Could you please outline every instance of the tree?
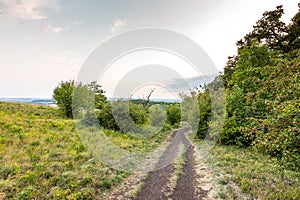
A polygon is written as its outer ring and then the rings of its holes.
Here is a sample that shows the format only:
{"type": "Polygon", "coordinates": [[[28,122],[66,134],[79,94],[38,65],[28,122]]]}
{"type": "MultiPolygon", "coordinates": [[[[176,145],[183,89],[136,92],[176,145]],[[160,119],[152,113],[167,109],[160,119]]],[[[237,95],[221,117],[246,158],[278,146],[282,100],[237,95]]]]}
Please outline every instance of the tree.
{"type": "Polygon", "coordinates": [[[207,87],[205,87],[203,92],[198,93],[199,111],[200,111],[198,128],[197,132],[197,136],[202,139],[204,139],[207,134],[211,120],[211,99],[209,91],[207,87]]]}
{"type": "Polygon", "coordinates": [[[296,15],[291,19],[292,23],[288,25],[287,30],[287,35],[285,35],[284,40],[286,44],[287,50],[289,52],[295,50],[300,49],[300,3],[298,4],[299,10],[296,15]]]}
{"type": "Polygon", "coordinates": [[[181,110],[179,106],[178,105],[174,105],[167,109],[167,117],[168,121],[171,125],[175,125],[180,123],[179,122],[181,121],[181,110]]]}
{"type": "Polygon", "coordinates": [[[148,115],[146,111],[141,104],[135,104],[130,101],[123,100],[119,100],[117,101],[107,102],[103,105],[102,109],[98,110],[97,115],[98,120],[101,127],[107,129],[121,130],[125,132],[137,132],[136,127],[146,125],[149,121],[148,115]]]}
{"type": "Polygon", "coordinates": [[[63,82],[63,81],[54,89],[53,93],[53,97],[56,102],[56,103],[63,113],[64,115],[65,113],[66,117],[71,118],[73,117],[72,109],[73,101],[73,92],[75,85],[74,79],[69,81],[63,82]]]}
{"type": "Polygon", "coordinates": [[[299,161],[300,157],[300,132],[298,127],[300,117],[299,112],[300,105],[299,101],[300,95],[299,91],[300,69],[300,14],[299,10],[287,27],[280,19],[283,14],[282,6],[278,6],[276,10],[265,12],[262,18],[254,25],[254,30],[237,43],[238,49],[238,54],[234,57],[230,57],[222,75],[221,74],[226,86],[226,114],[223,129],[219,141],[224,144],[232,144],[246,146],[252,146],[262,152],[278,158],[282,165],[291,169],[300,170],[300,165],[299,161]]]}
{"type": "Polygon", "coordinates": [[[104,94],[105,92],[101,87],[101,85],[97,84],[98,83],[94,81],[89,84],[87,84],[87,87],[91,94],[94,96],[95,106],[96,109],[102,109],[107,100],[107,98],[104,94]]]}
{"type": "Polygon", "coordinates": [[[149,108],[149,112],[151,120],[151,125],[157,127],[162,127],[166,119],[166,115],[164,109],[162,105],[153,105],[149,108]]]}
{"type": "Polygon", "coordinates": [[[53,93],[53,97],[56,103],[61,110],[64,115],[69,118],[73,118],[74,114],[78,114],[83,110],[90,111],[96,109],[102,109],[104,104],[107,100],[104,95],[104,91],[102,90],[100,85],[95,82],[92,82],[88,84],[79,83],[75,83],[74,79],[69,81],[62,82],[54,89],[53,93]]]}
{"type": "Polygon", "coordinates": [[[228,60],[225,67],[224,66],[224,71],[222,75],[221,76],[224,83],[225,88],[231,88],[230,81],[233,73],[236,66],[237,56],[230,56],[229,55],[228,60]]]}
{"type": "Polygon", "coordinates": [[[281,5],[276,7],[276,10],[271,11],[267,11],[263,13],[263,17],[255,23],[257,24],[253,26],[253,31],[248,34],[244,37],[244,39],[238,41],[237,43],[238,49],[241,49],[246,46],[251,46],[251,45],[255,40],[259,42],[260,43],[265,44],[272,48],[273,49],[282,50],[280,51],[286,52],[287,50],[286,46],[284,42],[284,37],[287,33],[287,28],[285,24],[285,23],[280,20],[282,16],[284,13],[283,6],[281,5]]]}
{"type": "Polygon", "coordinates": [[[151,90],[150,92],[147,96],[145,100],[144,98],[143,107],[146,109],[148,109],[150,100],[150,98],[155,89],[156,88],[152,89],[151,90]]]}
{"type": "Polygon", "coordinates": [[[133,120],[135,124],[141,126],[145,125],[149,122],[148,113],[147,115],[147,110],[143,105],[135,104],[130,101],[129,102],[129,111],[131,119],[133,120]]]}
{"type": "Polygon", "coordinates": [[[108,103],[105,103],[102,109],[97,112],[97,118],[99,123],[101,127],[102,128],[107,129],[120,130],[120,129],[118,125],[115,120],[114,116],[112,112],[112,108],[111,103],[107,102],[108,103]]]}

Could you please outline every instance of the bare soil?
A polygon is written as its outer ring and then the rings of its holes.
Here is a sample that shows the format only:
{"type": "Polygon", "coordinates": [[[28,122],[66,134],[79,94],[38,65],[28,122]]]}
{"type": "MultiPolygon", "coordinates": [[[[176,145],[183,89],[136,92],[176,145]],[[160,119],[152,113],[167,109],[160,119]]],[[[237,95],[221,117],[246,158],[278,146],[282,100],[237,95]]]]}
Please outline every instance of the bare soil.
{"type": "Polygon", "coordinates": [[[122,199],[145,200],[168,200],[172,199],[177,200],[212,199],[212,195],[214,191],[215,183],[213,179],[212,174],[209,169],[203,166],[203,162],[197,157],[196,147],[192,146],[184,134],[190,130],[186,128],[183,128],[173,133],[169,138],[171,141],[166,150],[156,165],[156,170],[144,175],[139,175],[139,179],[135,177],[133,181],[125,183],[124,189],[120,190],[114,194],[110,195],[109,199],[122,199]],[[184,161],[181,173],[180,173],[174,188],[168,188],[168,184],[175,171],[175,167],[174,163],[178,155],[179,145],[183,144],[186,151],[184,154],[184,161]],[[172,163],[167,166],[166,163],[172,163]],[[124,195],[129,193],[132,195],[124,195]],[[137,193],[134,195],[131,193],[137,193]],[[134,190],[134,185],[136,186],[134,190]],[[135,192],[131,191],[135,190],[135,192]]]}
{"type": "Polygon", "coordinates": [[[194,152],[194,147],[190,146],[188,150],[186,151],[185,156],[185,162],[183,168],[182,174],[179,178],[177,182],[177,184],[173,194],[172,193],[171,199],[176,200],[184,200],[182,199],[188,200],[199,199],[203,199],[203,197],[207,196],[208,191],[206,191],[201,188],[196,189],[198,187],[196,178],[198,176],[195,170],[195,161],[193,156],[194,152]]]}

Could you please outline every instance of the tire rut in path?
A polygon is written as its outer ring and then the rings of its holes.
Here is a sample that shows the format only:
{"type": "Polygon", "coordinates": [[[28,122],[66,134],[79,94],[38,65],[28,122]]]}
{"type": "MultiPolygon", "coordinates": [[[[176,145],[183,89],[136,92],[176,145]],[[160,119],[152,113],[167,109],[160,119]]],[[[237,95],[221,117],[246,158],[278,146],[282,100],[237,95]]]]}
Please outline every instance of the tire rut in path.
{"type": "Polygon", "coordinates": [[[183,166],[182,173],[179,178],[177,182],[176,187],[172,195],[171,194],[171,199],[176,200],[187,200],[202,199],[207,195],[207,191],[204,191],[200,189],[202,188],[197,188],[197,179],[196,181],[197,174],[195,170],[194,150],[194,146],[190,146],[188,150],[186,151],[185,156],[185,162],[183,166]]]}
{"type": "Polygon", "coordinates": [[[180,144],[184,144],[185,147],[188,148],[190,144],[188,140],[185,137],[184,133],[190,129],[181,129],[176,131],[170,145],[167,147],[166,151],[160,159],[156,166],[158,170],[154,171],[148,173],[148,176],[144,182],[144,184],[135,200],[161,200],[168,199],[168,196],[166,196],[166,191],[163,190],[168,190],[167,185],[175,169],[173,164],[165,165],[169,163],[172,163],[178,154],[179,146],[180,144]]]}

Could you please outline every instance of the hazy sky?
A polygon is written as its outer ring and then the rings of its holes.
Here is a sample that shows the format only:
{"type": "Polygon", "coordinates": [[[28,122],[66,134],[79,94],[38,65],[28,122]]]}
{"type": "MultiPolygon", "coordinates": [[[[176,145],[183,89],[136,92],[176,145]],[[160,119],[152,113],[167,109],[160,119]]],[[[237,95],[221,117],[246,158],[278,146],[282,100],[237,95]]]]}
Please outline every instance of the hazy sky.
{"type": "MultiPolygon", "coordinates": [[[[235,54],[235,42],[240,39],[251,30],[256,21],[261,18],[263,12],[267,10],[274,10],[276,6],[282,4],[285,10],[284,22],[288,22],[298,10],[298,0],[183,0],[48,0],[0,0],[0,97],[51,97],[53,88],[62,80],[76,79],[79,69],[92,51],[102,42],[120,32],[142,27],[157,27],[171,29],[187,36],[196,42],[206,51],[220,72],[225,64],[228,56],[235,54]]],[[[112,87],[121,76],[109,71],[104,84],[104,89],[112,87]]],[[[172,58],[168,64],[172,65],[172,58]]],[[[125,57],[122,63],[126,63],[125,57]]],[[[168,57],[168,55],[157,55],[162,56],[168,57]]]]}

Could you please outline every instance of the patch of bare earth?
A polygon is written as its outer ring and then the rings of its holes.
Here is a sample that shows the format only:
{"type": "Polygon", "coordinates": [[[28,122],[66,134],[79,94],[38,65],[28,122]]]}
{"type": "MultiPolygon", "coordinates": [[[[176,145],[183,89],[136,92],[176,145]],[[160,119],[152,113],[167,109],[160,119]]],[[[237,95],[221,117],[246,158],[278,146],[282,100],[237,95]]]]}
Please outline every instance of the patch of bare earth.
{"type": "Polygon", "coordinates": [[[215,174],[204,164],[204,160],[200,157],[198,152],[196,147],[194,147],[196,150],[193,151],[194,167],[194,168],[196,175],[196,183],[195,190],[197,199],[203,199],[208,200],[217,199],[214,197],[217,192],[217,179],[215,174]]]}
{"type": "MultiPolygon", "coordinates": [[[[138,198],[137,196],[141,194],[150,192],[148,196],[152,197],[151,196],[151,192],[146,190],[145,189],[144,185],[150,185],[154,182],[159,182],[160,185],[166,185],[163,180],[164,179],[167,181],[169,178],[168,174],[172,174],[173,168],[173,164],[170,164],[166,167],[162,167],[167,163],[173,163],[168,159],[173,159],[174,154],[168,157],[166,154],[172,152],[174,149],[174,144],[178,139],[177,135],[178,131],[174,131],[166,140],[162,145],[162,149],[165,149],[163,155],[159,160],[157,164],[153,163],[151,164],[155,165],[158,170],[145,174],[138,173],[130,176],[120,185],[113,190],[108,197],[108,199],[131,199],[138,198]],[[164,178],[160,177],[162,174],[164,178]]],[[[157,191],[158,185],[156,185],[155,188],[150,186],[152,191],[157,191]]]]}
{"type": "Polygon", "coordinates": [[[119,188],[115,188],[115,192],[110,195],[109,199],[123,199],[146,200],[171,200],[169,199],[180,200],[207,199],[209,200],[219,198],[214,195],[218,192],[217,189],[218,188],[216,175],[209,168],[205,166],[203,159],[199,153],[199,149],[191,145],[185,134],[189,129],[180,129],[172,134],[169,139],[170,141],[165,151],[156,165],[157,170],[149,172],[148,174],[139,174],[133,175],[122,184],[119,188]],[[178,154],[181,145],[187,150],[181,158],[179,153],[178,154]],[[172,163],[166,166],[165,163],[172,163]],[[183,164],[181,159],[184,159],[183,164]]]}
{"type": "Polygon", "coordinates": [[[139,193],[135,199],[138,200],[152,200],[167,199],[169,198],[168,193],[170,193],[170,188],[168,188],[168,183],[172,176],[175,170],[174,163],[179,155],[178,153],[181,145],[184,145],[187,149],[190,144],[186,138],[184,134],[188,129],[179,129],[175,134],[175,135],[171,142],[157,164],[156,167],[157,170],[149,172],[148,178],[145,180],[144,184],[139,193]]]}
{"type": "Polygon", "coordinates": [[[200,187],[198,183],[197,178],[201,178],[196,172],[195,168],[196,164],[194,156],[194,147],[190,146],[188,150],[186,151],[185,156],[185,161],[183,166],[182,173],[179,178],[177,182],[176,188],[171,196],[171,199],[178,200],[183,200],[181,199],[189,200],[198,199],[202,199],[208,195],[206,194],[210,191],[209,190],[205,190],[200,187]]]}

